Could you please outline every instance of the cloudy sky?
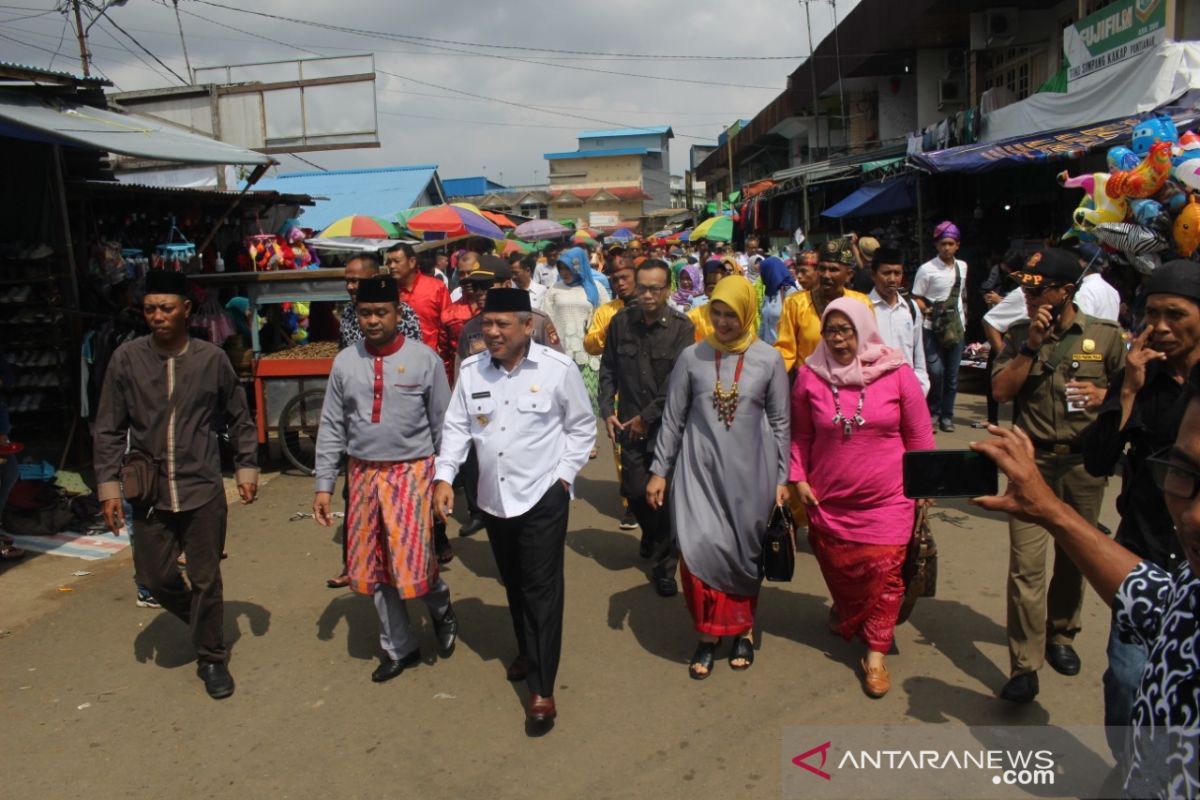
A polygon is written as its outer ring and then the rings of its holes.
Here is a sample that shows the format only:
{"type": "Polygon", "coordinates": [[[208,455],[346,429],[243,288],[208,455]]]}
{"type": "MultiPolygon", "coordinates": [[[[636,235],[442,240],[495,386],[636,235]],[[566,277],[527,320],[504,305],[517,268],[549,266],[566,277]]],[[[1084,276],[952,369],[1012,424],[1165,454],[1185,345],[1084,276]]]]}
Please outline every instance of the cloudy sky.
{"type": "MultiPolygon", "coordinates": [[[[574,150],[576,132],[589,128],[667,124],[673,125],[672,171],[682,175],[690,144],[710,142],[737,117],[751,117],[777,95],[808,49],[803,5],[796,0],[738,0],[734,2],[663,0],[607,0],[603,2],[531,2],[340,0],[177,0],[192,67],[374,52],[381,148],[308,153],[303,157],[325,168],[437,163],[444,178],[483,174],[512,185],[546,180],[545,152],[574,150]]],[[[129,0],[92,24],[89,36],[94,72],[107,76],[122,91],[179,85],[187,73],[171,0],[129,0]]],[[[72,17],[57,10],[63,0],[5,0],[0,3],[0,60],[78,72],[80,64],[72,17]]],[[[828,0],[812,0],[813,41],[817,42],[833,28],[833,10],[828,0]]],[[[312,168],[284,155],[283,172],[312,168]]],[[[843,19],[858,0],[840,0],[836,14],[843,19]]]]}

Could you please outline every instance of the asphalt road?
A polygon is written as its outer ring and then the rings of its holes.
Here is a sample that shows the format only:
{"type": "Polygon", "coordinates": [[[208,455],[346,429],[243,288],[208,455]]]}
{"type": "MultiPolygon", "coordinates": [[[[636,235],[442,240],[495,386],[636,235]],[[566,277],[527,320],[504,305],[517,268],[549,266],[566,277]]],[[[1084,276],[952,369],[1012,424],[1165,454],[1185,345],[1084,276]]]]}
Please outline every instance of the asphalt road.
{"type": "MultiPolygon", "coordinates": [[[[1068,679],[1044,668],[1038,703],[1016,708],[995,698],[1007,675],[1003,591],[1008,549],[1006,523],[951,501],[937,507],[933,523],[941,554],[938,598],[920,601],[910,623],[900,626],[889,664],[894,688],[886,698],[872,701],[861,692],[855,670],[862,648],[830,635],[825,626],[829,597],[811,554],[800,552],[794,582],[765,585],[760,598],[757,660],[747,672],[734,673],[722,659],[706,682],[689,680],[685,666],[695,641],[683,600],[658,598],[637,555],[637,536],[617,529],[618,498],[610,451],[605,446],[580,477],[567,542],[564,652],[555,695],[560,717],[552,733],[528,738],[523,725],[524,686],[506,683],[503,669],[516,652],[502,589],[485,537],[452,538],[457,557],[446,573],[462,628],[458,649],[449,660],[435,660],[428,616],[419,603],[410,604],[428,659],[389,684],[370,683],[377,651],[377,622],[371,600],[323,587],[338,565],[339,549],[328,530],[287,518],[311,504],[311,480],[285,474],[269,482],[255,505],[230,509],[229,558],[225,563],[226,628],[238,692],[229,700],[212,702],[196,677],[185,627],[167,614],[134,607],[127,552],[97,566],[43,555],[0,572],[6,634],[0,641],[0,746],[5,796],[13,797],[420,797],[430,798],[781,796],[781,736],[816,736],[833,724],[1100,724],[1107,611],[1089,589],[1077,648],[1085,666],[1080,676],[1068,679]],[[57,593],[60,577],[82,565],[96,573],[57,593]]],[[[961,424],[957,434],[938,436],[939,447],[960,446],[982,434],[961,424]]],[[[1115,526],[1112,485],[1103,519],[1115,526]]],[[[978,414],[983,403],[967,397],[964,412],[978,414]]]]}

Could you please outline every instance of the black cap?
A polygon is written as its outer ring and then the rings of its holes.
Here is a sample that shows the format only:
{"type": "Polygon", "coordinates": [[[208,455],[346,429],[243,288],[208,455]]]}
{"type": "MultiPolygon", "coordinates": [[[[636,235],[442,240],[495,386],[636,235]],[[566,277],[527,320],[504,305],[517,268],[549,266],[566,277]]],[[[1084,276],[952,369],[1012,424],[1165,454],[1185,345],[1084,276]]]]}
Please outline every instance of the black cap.
{"type": "Polygon", "coordinates": [[[183,273],[161,269],[147,271],[145,278],[145,295],[152,295],[165,294],[176,295],[187,298],[186,279],[183,273]]]}
{"type": "Polygon", "coordinates": [[[497,282],[510,280],[512,276],[510,265],[505,259],[490,254],[486,254],[479,257],[479,267],[471,273],[463,277],[461,282],[480,283],[491,284],[497,282]]]}
{"type": "Polygon", "coordinates": [[[488,290],[483,308],[483,312],[532,312],[529,293],[525,289],[513,288],[493,288],[488,290]]]}
{"type": "Polygon", "coordinates": [[[1200,263],[1186,259],[1177,259],[1163,264],[1152,272],[1146,280],[1144,287],[1145,294],[1172,294],[1200,302],[1200,263]]]}
{"type": "Polygon", "coordinates": [[[397,282],[389,275],[381,275],[360,280],[357,291],[356,298],[356,303],[397,302],[399,298],[397,282]]]}
{"type": "Polygon", "coordinates": [[[1070,248],[1081,259],[1094,270],[1107,265],[1108,260],[1103,248],[1099,245],[1093,242],[1079,242],[1070,248]]]}
{"type": "Polygon", "coordinates": [[[873,257],[872,262],[876,266],[884,264],[896,264],[903,265],[903,255],[899,249],[892,247],[881,246],[875,250],[873,257]]]}
{"type": "Polygon", "coordinates": [[[1030,256],[1024,268],[1019,274],[1023,286],[1038,286],[1043,284],[1061,286],[1069,284],[1078,284],[1082,271],[1078,255],[1074,252],[1060,248],[1047,248],[1030,256]]]}

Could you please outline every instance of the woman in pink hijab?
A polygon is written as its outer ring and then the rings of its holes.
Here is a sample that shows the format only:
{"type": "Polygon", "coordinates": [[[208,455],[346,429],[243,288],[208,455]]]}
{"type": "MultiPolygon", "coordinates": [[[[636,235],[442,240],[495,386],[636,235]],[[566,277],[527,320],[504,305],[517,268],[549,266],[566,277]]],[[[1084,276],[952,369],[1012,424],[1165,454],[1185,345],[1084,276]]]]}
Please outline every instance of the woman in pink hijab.
{"type": "Polygon", "coordinates": [[[829,304],[822,317],[821,341],[797,375],[793,388],[790,475],[809,516],[809,540],[833,599],[829,622],[831,629],[848,640],[856,636],[864,641],[868,650],[861,664],[863,689],[870,697],[882,697],[891,686],[883,658],[891,647],[904,589],[901,572],[914,521],[914,501],[904,497],[902,487],[902,455],[907,450],[934,449],[929,413],[919,381],[900,352],[884,345],[871,309],[854,300],[843,298],[829,304]]]}

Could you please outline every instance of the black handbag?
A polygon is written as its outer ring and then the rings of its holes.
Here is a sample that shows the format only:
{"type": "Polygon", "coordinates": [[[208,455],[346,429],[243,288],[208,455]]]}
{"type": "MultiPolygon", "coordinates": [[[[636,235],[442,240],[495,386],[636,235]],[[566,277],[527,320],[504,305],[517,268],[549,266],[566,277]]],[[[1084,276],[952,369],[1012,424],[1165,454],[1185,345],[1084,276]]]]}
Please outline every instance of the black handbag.
{"type": "Polygon", "coordinates": [[[776,505],[771,513],[764,539],[762,559],[762,573],[766,580],[776,582],[787,582],[793,579],[795,564],[795,542],[794,538],[795,524],[790,510],[785,506],[776,505]]]}
{"type": "Polygon", "coordinates": [[[897,621],[897,625],[907,621],[919,597],[936,597],[938,556],[937,548],[927,518],[927,509],[919,506],[916,512],[913,533],[908,546],[905,562],[902,569],[902,575],[905,585],[905,593],[897,621]]]}

